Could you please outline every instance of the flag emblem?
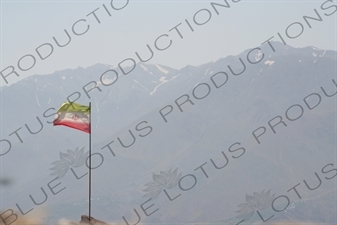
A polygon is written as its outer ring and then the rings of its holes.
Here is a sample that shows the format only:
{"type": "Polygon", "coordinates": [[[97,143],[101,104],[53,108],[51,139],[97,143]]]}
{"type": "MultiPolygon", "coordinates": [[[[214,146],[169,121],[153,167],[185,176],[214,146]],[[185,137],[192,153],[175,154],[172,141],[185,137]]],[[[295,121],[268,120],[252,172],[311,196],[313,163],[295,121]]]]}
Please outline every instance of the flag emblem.
{"type": "Polygon", "coordinates": [[[61,125],[66,126],[85,132],[90,133],[90,108],[89,106],[81,105],[76,103],[64,102],[56,113],[53,123],[54,126],[61,125]]]}

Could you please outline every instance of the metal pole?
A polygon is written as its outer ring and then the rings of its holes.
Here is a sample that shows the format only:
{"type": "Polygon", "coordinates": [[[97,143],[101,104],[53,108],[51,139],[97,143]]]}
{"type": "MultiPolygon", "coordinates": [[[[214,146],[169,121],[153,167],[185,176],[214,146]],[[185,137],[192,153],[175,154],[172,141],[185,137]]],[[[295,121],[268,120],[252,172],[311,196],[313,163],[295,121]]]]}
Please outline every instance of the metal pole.
{"type": "Polygon", "coordinates": [[[89,107],[90,111],[89,116],[89,224],[91,224],[91,112],[92,114],[91,107],[91,102],[89,102],[89,107]]]}

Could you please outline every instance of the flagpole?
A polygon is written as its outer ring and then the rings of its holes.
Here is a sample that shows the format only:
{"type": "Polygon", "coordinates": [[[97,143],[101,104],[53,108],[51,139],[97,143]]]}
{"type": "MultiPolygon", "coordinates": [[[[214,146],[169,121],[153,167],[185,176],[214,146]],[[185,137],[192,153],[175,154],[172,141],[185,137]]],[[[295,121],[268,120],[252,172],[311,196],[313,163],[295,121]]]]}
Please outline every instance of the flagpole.
{"type": "Polygon", "coordinates": [[[89,107],[90,111],[89,118],[89,224],[91,224],[91,118],[92,114],[91,109],[91,102],[89,102],[89,107]]]}

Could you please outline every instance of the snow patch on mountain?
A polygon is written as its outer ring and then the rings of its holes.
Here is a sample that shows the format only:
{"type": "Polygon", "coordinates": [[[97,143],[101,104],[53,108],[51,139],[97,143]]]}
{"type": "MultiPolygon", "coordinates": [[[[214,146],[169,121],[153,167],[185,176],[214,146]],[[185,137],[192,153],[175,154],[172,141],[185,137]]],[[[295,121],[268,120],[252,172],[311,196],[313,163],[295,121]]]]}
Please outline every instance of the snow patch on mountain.
{"type": "Polygon", "coordinates": [[[167,82],[169,80],[166,80],[166,77],[161,77],[159,80],[163,82],[167,82]]]}
{"type": "Polygon", "coordinates": [[[270,66],[273,65],[275,61],[272,61],[269,60],[265,61],[266,62],[263,64],[268,65],[270,66]]]}
{"type": "Polygon", "coordinates": [[[205,73],[204,75],[207,75],[207,71],[208,72],[210,68],[208,68],[205,73]]]}
{"type": "Polygon", "coordinates": [[[39,107],[41,107],[40,102],[39,104],[39,100],[36,93],[35,94],[36,100],[39,107]]]}
{"type": "MultiPolygon", "coordinates": [[[[102,80],[104,84],[109,84],[116,80],[117,79],[111,79],[106,77],[105,76],[102,80]]],[[[102,84],[102,82],[101,81],[97,81],[97,84],[102,84]]]]}
{"type": "Polygon", "coordinates": [[[325,55],[326,51],[325,49],[323,53],[323,54],[318,57],[323,57],[325,55]]]}
{"type": "Polygon", "coordinates": [[[156,92],[157,88],[164,84],[165,83],[169,81],[170,80],[166,80],[166,77],[162,77],[158,80],[162,82],[157,86],[156,86],[152,92],[150,92],[150,95],[152,95],[156,92]]]}
{"type": "Polygon", "coordinates": [[[172,78],[175,78],[179,76],[181,75],[179,74],[177,74],[177,75],[172,78]]]}
{"type": "Polygon", "coordinates": [[[141,64],[140,63],[141,68],[145,71],[149,71],[148,68],[147,68],[141,64]]]}
{"type": "Polygon", "coordinates": [[[321,50],[321,49],[314,47],[311,46],[312,49],[315,50],[321,50]]]}
{"type": "Polygon", "coordinates": [[[260,49],[259,51],[255,56],[255,60],[258,61],[262,58],[263,53],[262,53],[260,49]]]}
{"type": "Polygon", "coordinates": [[[159,70],[164,73],[167,74],[170,72],[164,69],[158,65],[157,64],[155,65],[158,69],[159,70]]]}
{"type": "Polygon", "coordinates": [[[263,70],[264,69],[261,69],[258,74],[259,77],[260,75],[263,70]]]}
{"type": "Polygon", "coordinates": [[[136,80],[135,79],[133,80],[146,90],[149,91],[149,90],[136,80]]]}

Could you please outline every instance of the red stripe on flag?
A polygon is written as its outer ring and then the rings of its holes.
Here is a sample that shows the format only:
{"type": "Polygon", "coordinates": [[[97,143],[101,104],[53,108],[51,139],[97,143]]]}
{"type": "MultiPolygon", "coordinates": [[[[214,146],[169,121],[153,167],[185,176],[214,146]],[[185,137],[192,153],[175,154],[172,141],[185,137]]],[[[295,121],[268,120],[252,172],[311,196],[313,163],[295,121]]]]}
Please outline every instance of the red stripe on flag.
{"type": "Polygon", "coordinates": [[[88,124],[80,123],[76,123],[68,121],[61,120],[59,121],[54,121],[53,124],[55,126],[60,125],[67,126],[74,129],[80,130],[87,133],[90,133],[90,125],[88,124]]]}

